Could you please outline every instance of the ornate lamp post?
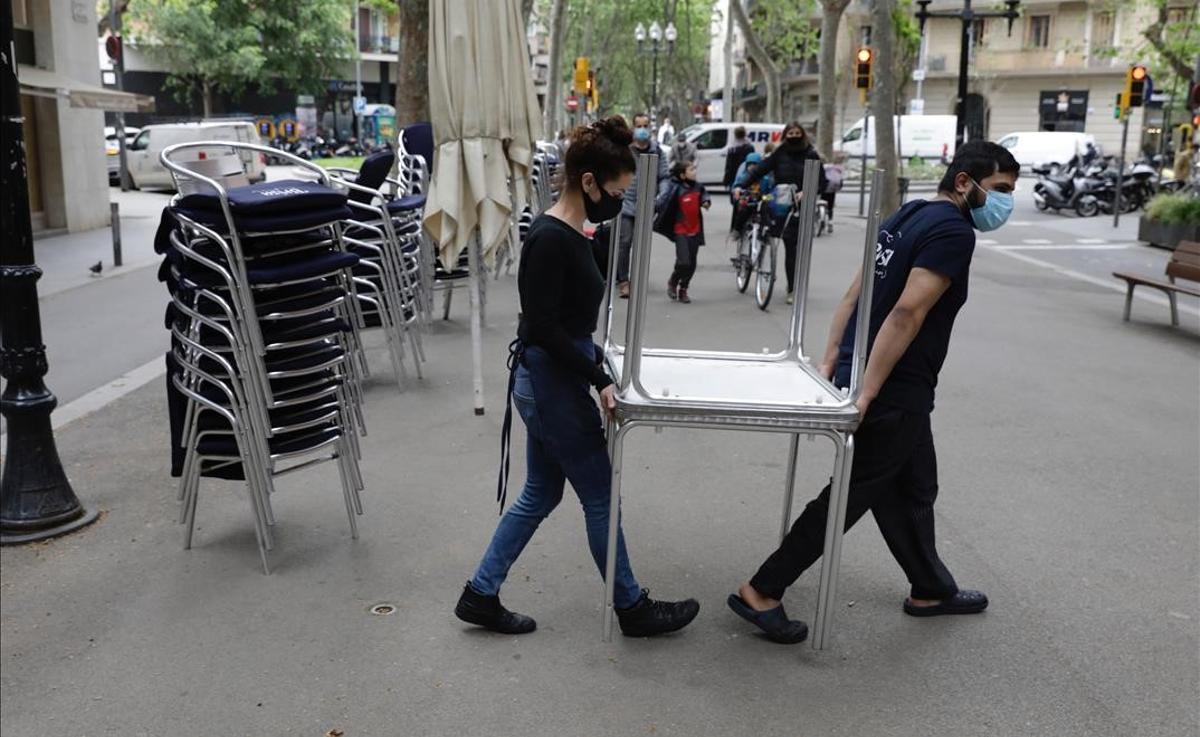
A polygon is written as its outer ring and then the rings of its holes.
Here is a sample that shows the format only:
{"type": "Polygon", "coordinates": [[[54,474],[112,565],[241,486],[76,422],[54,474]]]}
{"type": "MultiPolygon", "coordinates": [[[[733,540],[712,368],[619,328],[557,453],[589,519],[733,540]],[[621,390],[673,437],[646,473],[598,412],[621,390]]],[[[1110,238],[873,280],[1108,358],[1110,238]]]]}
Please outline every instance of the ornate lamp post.
{"type": "Polygon", "coordinates": [[[925,23],[930,18],[957,18],[961,20],[961,42],[956,113],[956,149],[965,142],[965,101],[967,94],[971,25],[976,18],[1006,18],[1008,22],[1007,30],[1010,37],[1014,21],[1019,17],[1019,0],[1003,0],[1007,9],[1000,11],[979,11],[972,8],[972,0],[963,0],[965,6],[961,9],[928,11],[928,7],[932,0],[916,0],[919,9],[915,15],[920,24],[920,30],[923,37],[925,23]]]}
{"type": "Polygon", "coordinates": [[[4,165],[0,169],[0,298],[0,373],[8,381],[0,401],[0,409],[7,421],[7,450],[0,486],[0,545],[30,542],[70,532],[94,521],[98,512],[85,510],[72,490],[58,456],[49,417],[58,402],[42,381],[48,367],[42,340],[36,282],[42,272],[34,263],[22,115],[20,111],[17,63],[12,53],[13,35],[12,3],[3,1],[0,11],[0,47],[7,51],[0,73],[4,165]]]}
{"type": "Polygon", "coordinates": [[[673,22],[668,22],[665,31],[660,27],[659,22],[655,21],[650,24],[648,32],[645,26],[639,22],[635,28],[634,34],[639,53],[649,53],[653,56],[652,71],[651,118],[653,123],[657,124],[657,98],[658,76],[657,71],[658,59],[661,43],[665,39],[669,51],[672,50],[677,37],[677,32],[673,22]],[[648,36],[651,42],[650,48],[646,49],[644,44],[648,36]]]}

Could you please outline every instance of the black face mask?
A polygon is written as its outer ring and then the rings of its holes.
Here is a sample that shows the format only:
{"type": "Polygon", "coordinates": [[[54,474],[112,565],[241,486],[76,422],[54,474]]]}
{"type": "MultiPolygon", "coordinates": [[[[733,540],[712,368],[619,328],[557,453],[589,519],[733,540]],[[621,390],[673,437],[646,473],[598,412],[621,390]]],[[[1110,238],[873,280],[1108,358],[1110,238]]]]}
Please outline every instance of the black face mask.
{"type": "Polygon", "coordinates": [[[582,192],[585,210],[588,221],[597,224],[611,219],[620,214],[623,203],[623,198],[614,196],[601,187],[599,191],[599,200],[594,200],[586,191],[582,192]]]}
{"type": "Polygon", "coordinates": [[[804,138],[784,138],[784,146],[789,150],[795,151],[802,150],[805,146],[806,142],[804,138]]]}

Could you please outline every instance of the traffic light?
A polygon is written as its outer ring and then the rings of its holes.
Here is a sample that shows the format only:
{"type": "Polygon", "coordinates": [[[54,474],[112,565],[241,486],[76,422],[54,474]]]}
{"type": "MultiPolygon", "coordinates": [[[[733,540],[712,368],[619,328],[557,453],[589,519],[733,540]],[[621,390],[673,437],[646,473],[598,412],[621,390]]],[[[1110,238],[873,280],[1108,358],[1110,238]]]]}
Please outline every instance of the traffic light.
{"type": "Polygon", "coordinates": [[[855,65],[854,84],[855,88],[862,90],[868,90],[872,87],[873,79],[872,68],[874,57],[873,50],[869,47],[865,46],[859,48],[856,52],[854,61],[855,65]]]}
{"type": "Polygon", "coordinates": [[[105,48],[106,54],[111,61],[115,63],[120,61],[122,53],[122,47],[123,45],[121,37],[114,35],[110,35],[105,40],[105,48]]]}
{"type": "Polygon", "coordinates": [[[577,57],[575,61],[574,72],[574,93],[577,95],[583,95],[587,94],[587,85],[589,77],[589,61],[587,57],[577,57]]]}
{"type": "Polygon", "coordinates": [[[596,78],[596,74],[594,70],[590,70],[588,74],[586,95],[587,93],[587,102],[588,112],[594,113],[598,108],[598,86],[596,78]]]}
{"type": "Polygon", "coordinates": [[[1135,65],[1130,67],[1127,74],[1124,104],[1125,108],[1144,106],[1148,75],[1146,67],[1142,65],[1135,65]]]}

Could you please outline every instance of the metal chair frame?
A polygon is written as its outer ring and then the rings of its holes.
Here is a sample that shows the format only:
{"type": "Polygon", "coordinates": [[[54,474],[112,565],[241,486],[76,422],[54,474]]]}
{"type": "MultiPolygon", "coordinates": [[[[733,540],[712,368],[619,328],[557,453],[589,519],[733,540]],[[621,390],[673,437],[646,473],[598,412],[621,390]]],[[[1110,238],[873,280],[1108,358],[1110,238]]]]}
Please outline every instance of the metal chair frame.
{"type": "MultiPolygon", "coordinates": [[[[865,277],[860,291],[851,383],[845,394],[817,372],[802,353],[816,200],[817,163],[807,163],[803,179],[806,195],[801,202],[795,298],[786,349],[773,354],[647,348],[643,346],[657,159],[656,154],[638,157],[637,181],[640,194],[634,225],[634,280],[626,321],[627,346],[619,345],[612,337],[616,255],[610,251],[608,303],[604,343],[607,367],[617,381],[617,413],[607,429],[612,475],[602,630],[603,639],[611,639],[614,616],[613,600],[624,439],[630,430],[645,426],[745,430],[789,434],[791,438],[780,538],[786,534],[791,516],[800,436],[826,437],[834,444],[835,460],[813,635],[813,648],[824,649],[830,636],[850,474],[854,450],[854,432],[859,420],[857,404],[868,350],[866,344],[873,280],[865,277]],[[646,389],[642,369],[646,363],[659,372],[675,367],[676,377],[703,376],[710,381],[723,371],[744,377],[727,395],[694,389],[670,392],[666,389],[656,394],[646,389]],[[808,395],[770,401],[738,398],[737,390],[758,378],[764,387],[782,368],[791,381],[802,382],[808,395]]],[[[862,262],[863,275],[873,274],[878,213],[873,193],[862,262]]],[[[882,172],[875,173],[874,194],[882,188],[882,172]]],[[[617,242],[619,223],[614,223],[613,242],[617,242]]]]}

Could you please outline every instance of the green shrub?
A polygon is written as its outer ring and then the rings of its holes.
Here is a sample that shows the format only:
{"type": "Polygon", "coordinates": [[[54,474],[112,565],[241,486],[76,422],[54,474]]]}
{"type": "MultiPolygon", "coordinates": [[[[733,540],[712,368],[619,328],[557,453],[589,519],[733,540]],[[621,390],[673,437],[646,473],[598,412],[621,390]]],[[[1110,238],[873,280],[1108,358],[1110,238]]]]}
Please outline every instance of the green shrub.
{"type": "Polygon", "coordinates": [[[904,170],[904,175],[913,181],[940,181],[946,170],[945,166],[936,162],[930,162],[920,157],[914,156],[907,161],[904,170]]]}
{"type": "Polygon", "coordinates": [[[1184,194],[1159,194],[1149,201],[1146,208],[1146,217],[1151,220],[1174,225],[1200,225],[1200,197],[1184,194]]]}

